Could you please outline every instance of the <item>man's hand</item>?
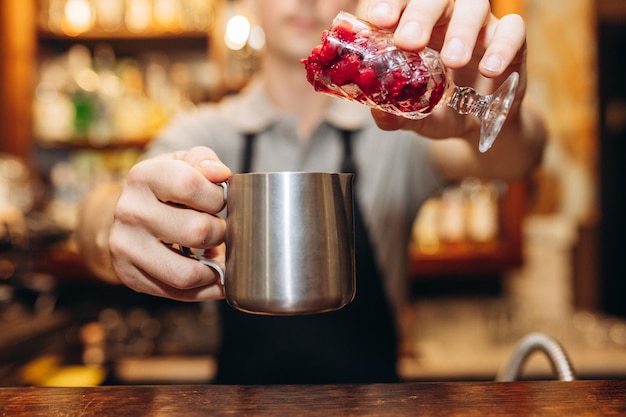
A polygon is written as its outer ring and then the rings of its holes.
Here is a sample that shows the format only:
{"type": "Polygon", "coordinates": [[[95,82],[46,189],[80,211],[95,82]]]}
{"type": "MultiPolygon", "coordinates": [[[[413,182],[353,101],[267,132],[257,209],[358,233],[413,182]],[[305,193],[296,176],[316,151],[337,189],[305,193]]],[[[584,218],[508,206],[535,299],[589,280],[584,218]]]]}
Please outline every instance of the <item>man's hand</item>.
{"type": "MultiPolygon", "coordinates": [[[[394,30],[394,41],[399,48],[416,52],[427,46],[440,51],[443,62],[450,70],[450,77],[456,85],[472,87],[482,95],[493,93],[512,72],[519,72],[520,80],[516,95],[516,101],[510,112],[510,118],[516,118],[526,87],[526,35],[524,21],[520,16],[511,14],[499,19],[492,15],[489,0],[370,0],[367,6],[367,19],[375,25],[394,30]]],[[[480,124],[477,118],[458,114],[450,108],[442,107],[425,119],[414,121],[377,111],[372,112],[377,124],[385,130],[409,129],[431,138],[463,137],[474,142],[478,140],[480,124]]]]}
{"type": "Polygon", "coordinates": [[[219,259],[224,257],[223,243],[225,232],[225,222],[217,215],[224,206],[223,190],[217,183],[227,180],[231,171],[222,164],[212,150],[199,146],[188,151],[164,155],[138,163],[130,170],[115,206],[113,223],[110,228],[108,243],[112,266],[118,278],[126,285],[134,290],[158,296],[187,301],[195,301],[223,298],[223,291],[213,270],[192,259],[183,256],[171,248],[172,243],[190,247],[207,249],[219,259]]]}

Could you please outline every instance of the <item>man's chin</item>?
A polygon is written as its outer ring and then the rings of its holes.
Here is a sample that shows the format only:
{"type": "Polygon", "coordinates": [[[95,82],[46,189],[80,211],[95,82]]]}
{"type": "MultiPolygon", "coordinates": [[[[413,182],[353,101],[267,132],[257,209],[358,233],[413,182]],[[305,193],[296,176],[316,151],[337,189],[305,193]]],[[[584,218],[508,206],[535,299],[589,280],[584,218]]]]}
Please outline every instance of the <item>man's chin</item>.
{"type": "Polygon", "coordinates": [[[283,56],[291,58],[299,61],[309,56],[314,48],[317,44],[305,41],[299,42],[295,41],[295,42],[289,44],[283,51],[283,56]]]}

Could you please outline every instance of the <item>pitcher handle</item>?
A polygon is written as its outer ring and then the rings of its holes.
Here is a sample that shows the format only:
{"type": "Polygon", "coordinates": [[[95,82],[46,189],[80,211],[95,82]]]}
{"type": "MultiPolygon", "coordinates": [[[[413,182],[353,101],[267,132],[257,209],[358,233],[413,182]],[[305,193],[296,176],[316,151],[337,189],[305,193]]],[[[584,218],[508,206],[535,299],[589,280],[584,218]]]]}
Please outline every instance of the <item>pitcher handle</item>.
{"type": "MultiPolygon", "coordinates": [[[[225,284],[225,266],[213,259],[207,258],[194,252],[191,248],[178,244],[173,246],[175,246],[181,254],[189,258],[194,259],[207,266],[214,270],[218,275],[222,288],[225,284]]],[[[221,182],[216,184],[221,186],[223,190],[223,196],[224,204],[221,210],[226,207],[227,203],[228,186],[228,182],[221,182]]]]}
{"type": "Polygon", "coordinates": [[[178,252],[184,256],[197,261],[204,265],[209,267],[215,271],[218,275],[221,285],[224,286],[225,280],[225,267],[220,263],[213,259],[207,258],[194,252],[191,248],[185,246],[179,245],[173,245],[174,249],[178,249],[178,252]]]}

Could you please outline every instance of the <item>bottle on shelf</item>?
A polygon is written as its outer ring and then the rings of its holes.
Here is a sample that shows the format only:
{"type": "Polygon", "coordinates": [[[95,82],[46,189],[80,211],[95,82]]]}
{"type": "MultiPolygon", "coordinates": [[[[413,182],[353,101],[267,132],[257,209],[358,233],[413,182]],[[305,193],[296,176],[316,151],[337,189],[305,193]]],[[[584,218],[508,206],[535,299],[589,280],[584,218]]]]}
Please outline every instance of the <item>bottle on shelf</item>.
{"type": "Polygon", "coordinates": [[[92,32],[113,33],[117,31],[124,31],[137,34],[159,32],[177,34],[185,31],[198,32],[207,32],[213,21],[215,13],[215,1],[207,0],[41,0],[39,16],[39,26],[44,30],[73,37],[92,32]]]}

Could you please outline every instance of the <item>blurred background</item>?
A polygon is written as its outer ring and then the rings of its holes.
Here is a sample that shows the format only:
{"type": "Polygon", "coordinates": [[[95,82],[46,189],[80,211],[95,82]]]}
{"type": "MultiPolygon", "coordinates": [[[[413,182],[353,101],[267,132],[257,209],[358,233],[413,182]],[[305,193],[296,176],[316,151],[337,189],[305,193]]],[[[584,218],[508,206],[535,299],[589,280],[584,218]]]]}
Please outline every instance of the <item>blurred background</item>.
{"type": "MultiPolygon", "coordinates": [[[[79,201],[95,184],[123,177],[155,132],[179,112],[239,90],[254,73],[263,45],[263,34],[234,0],[0,0],[0,385],[78,385],[210,382],[215,371],[213,356],[219,344],[219,321],[212,303],[186,304],[152,298],[99,282],[90,275],[79,258],[72,235],[79,201]]],[[[412,303],[401,319],[404,333],[399,371],[406,380],[492,380],[520,337],[535,330],[547,333],[563,343],[580,378],[626,378],[626,265],[623,254],[626,236],[623,180],[626,176],[626,85],[626,3],[622,0],[492,0],[495,14],[521,13],[527,21],[529,93],[545,115],[551,139],[541,168],[529,179],[513,183],[487,182],[470,177],[444,190],[426,203],[414,223],[410,275],[412,303]]],[[[533,357],[524,371],[527,378],[552,378],[549,363],[533,357]]]]}

